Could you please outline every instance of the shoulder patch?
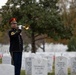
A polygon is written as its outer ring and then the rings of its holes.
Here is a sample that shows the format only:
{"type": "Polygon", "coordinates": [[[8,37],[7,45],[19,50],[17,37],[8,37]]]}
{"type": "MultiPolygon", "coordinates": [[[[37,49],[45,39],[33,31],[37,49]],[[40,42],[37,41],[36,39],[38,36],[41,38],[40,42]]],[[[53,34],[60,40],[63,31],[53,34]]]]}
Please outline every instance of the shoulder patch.
{"type": "Polygon", "coordinates": [[[11,35],[14,35],[15,33],[16,32],[11,32],[11,35]]]}

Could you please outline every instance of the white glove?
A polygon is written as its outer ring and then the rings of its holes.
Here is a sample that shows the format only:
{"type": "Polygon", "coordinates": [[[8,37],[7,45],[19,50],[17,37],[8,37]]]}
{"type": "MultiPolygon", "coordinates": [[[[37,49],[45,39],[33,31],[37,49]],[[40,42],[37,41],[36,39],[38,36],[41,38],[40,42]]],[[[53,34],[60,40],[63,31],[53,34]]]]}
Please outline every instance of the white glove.
{"type": "Polygon", "coordinates": [[[22,29],[22,25],[17,26],[20,28],[18,29],[22,29]]]}

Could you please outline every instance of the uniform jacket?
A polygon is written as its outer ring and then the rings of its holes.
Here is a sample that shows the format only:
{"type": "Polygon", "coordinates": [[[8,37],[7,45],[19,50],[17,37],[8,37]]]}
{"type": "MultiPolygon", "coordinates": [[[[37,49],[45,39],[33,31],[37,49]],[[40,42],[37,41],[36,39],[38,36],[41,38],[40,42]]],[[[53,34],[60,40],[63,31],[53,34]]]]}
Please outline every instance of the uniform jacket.
{"type": "Polygon", "coordinates": [[[22,52],[23,50],[23,41],[21,35],[21,30],[19,29],[11,29],[8,34],[9,34],[10,41],[10,45],[9,50],[11,52],[22,52]]]}

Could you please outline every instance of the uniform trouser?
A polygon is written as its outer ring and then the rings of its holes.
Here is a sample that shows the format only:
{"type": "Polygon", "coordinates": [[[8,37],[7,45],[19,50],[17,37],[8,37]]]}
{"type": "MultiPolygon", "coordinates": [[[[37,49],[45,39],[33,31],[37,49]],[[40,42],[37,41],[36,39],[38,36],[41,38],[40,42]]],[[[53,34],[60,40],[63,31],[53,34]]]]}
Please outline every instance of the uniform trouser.
{"type": "Polygon", "coordinates": [[[21,68],[22,56],[22,52],[13,52],[11,53],[12,59],[12,63],[15,67],[15,75],[20,75],[21,68]]]}

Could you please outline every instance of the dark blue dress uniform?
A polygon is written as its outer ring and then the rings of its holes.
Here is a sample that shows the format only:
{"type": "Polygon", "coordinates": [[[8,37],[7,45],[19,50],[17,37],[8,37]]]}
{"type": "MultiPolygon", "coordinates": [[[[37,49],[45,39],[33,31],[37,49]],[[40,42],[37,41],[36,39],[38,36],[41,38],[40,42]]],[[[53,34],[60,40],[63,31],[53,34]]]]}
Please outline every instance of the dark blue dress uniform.
{"type": "Polygon", "coordinates": [[[23,41],[21,35],[21,30],[20,29],[16,29],[12,28],[9,32],[10,42],[10,52],[22,52],[23,48],[23,41]]]}
{"type": "Polygon", "coordinates": [[[10,44],[10,46],[9,50],[11,54],[13,62],[13,64],[15,67],[15,75],[20,75],[21,66],[22,58],[23,45],[23,41],[21,35],[21,30],[19,29],[12,28],[9,32],[10,44]]]}

